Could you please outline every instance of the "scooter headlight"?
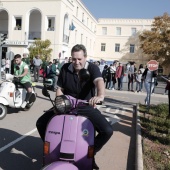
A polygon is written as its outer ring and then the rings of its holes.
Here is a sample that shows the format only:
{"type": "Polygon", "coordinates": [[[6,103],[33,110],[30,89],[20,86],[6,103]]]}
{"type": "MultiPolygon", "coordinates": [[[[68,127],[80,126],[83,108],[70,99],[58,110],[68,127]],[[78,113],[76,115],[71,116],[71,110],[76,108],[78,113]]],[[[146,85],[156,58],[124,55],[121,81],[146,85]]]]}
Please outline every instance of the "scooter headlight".
{"type": "Polygon", "coordinates": [[[71,102],[70,101],[65,95],[60,95],[62,96],[57,96],[55,99],[55,104],[56,110],[60,113],[65,113],[71,110],[72,106],[71,102]]]}

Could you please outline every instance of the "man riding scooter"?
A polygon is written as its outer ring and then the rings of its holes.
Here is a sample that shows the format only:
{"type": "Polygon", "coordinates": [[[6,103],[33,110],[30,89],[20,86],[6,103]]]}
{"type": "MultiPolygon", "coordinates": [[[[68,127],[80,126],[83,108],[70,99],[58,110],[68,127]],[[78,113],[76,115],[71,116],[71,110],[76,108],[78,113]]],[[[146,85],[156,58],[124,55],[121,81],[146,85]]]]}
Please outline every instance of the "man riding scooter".
{"type": "MultiPolygon", "coordinates": [[[[72,59],[72,63],[67,63],[62,66],[57,83],[58,87],[56,92],[56,96],[65,95],[69,95],[76,98],[84,100],[88,100],[90,105],[89,106],[85,106],[78,109],[78,115],[81,115],[89,118],[95,127],[98,133],[98,134],[95,138],[95,153],[99,151],[105,144],[110,138],[112,136],[113,132],[112,126],[109,123],[100,112],[99,110],[95,108],[95,104],[100,102],[104,100],[104,94],[105,88],[103,79],[101,74],[99,68],[95,65],[86,61],[87,57],[87,53],[86,48],[82,45],[78,45],[73,46],[71,53],[72,59]],[[90,79],[86,80],[81,83],[80,82],[78,74],[81,69],[83,69],[83,68],[87,69],[90,74],[90,79]],[[96,95],[95,93],[95,88],[97,93],[96,95]]],[[[54,111],[47,111],[46,113],[39,118],[36,125],[41,137],[44,141],[46,126],[49,120],[55,115],[54,111]]],[[[99,169],[94,160],[93,165],[93,169],[99,169]]]]}
{"type": "Polygon", "coordinates": [[[26,98],[24,102],[22,103],[21,107],[24,108],[25,108],[25,107],[29,101],[30,98],[32,94],[31,75],[30,77],[29,67],[26,63],[22,61],[21,56],[20,54],[16,54],[14,57],[14,63],[15,61],[14,70],[14,76],[18,78],[19,82],[16,82],[15,81],[16,87],[17,88],[18,83],[22,84],[23,86],[27,91],[26,98]]]}

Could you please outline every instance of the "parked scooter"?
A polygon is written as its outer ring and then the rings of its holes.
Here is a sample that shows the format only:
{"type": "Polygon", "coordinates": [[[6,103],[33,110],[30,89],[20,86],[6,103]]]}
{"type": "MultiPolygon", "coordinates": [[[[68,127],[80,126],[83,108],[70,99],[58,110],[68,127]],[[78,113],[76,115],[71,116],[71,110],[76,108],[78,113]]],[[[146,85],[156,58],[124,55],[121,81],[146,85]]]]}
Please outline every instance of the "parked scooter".
{"type": "MultiPolygon", "coordinates": [[[[4,118],[6,116],[7,112],[7,107],[16,108],[21,108],[22,103],[25,101],[26,96],[27,92],[25,88],[21,85],[23,84],[18,84],[18,90],[16,90],[16,86],[13,81],[14,77],[14,76],[10,74],[6,74],[6,78],[0,85],[0,120],[4,118]]],[[[34,87],[32,87],[32,94],[30,98],[29,102],[24,109],[25,111],[29,110],[35,101],[36,100],[36,96],[34,87]]]]}
{"type": "Polygon", "coordinates": [[[43,164],[44,166],[42,170],[93,170],[94,150],[94,144],[95,130],[93,125],[89,119],[83,116],[77,115],[77,108],[87,105],[89,103],[85,100],[80,100],[67,95],[57,96],[53,102],[45,86],[42,91],[43,95],[49,97],[53,105],[52,109],[56,110],[56,114],[49,122],[46,129],[44,147],[44,151],[43,164]]]}

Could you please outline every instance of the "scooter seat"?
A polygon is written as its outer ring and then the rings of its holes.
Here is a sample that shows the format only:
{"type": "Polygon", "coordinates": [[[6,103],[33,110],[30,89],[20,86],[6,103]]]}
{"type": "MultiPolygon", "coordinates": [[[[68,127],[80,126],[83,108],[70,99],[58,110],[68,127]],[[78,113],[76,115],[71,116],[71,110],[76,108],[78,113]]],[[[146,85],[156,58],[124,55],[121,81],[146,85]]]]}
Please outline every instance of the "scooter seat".
{"type": "Polygon", "coordinates": [[[17,88],[23,88],[25,87],[21,84],[16,85],[19,87],[17,88]]]}

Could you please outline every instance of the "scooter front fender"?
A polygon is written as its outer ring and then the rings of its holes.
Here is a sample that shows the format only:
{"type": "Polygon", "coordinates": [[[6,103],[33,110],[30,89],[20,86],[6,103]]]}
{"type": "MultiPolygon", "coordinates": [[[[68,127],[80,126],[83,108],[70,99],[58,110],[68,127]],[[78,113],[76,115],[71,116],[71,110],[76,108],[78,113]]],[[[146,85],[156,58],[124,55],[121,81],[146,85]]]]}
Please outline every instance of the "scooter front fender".
{"type": "Polygon", "coordinates": [[[0,104],[2,104],[6,106],[10,104],[9,103],[6,98],[0,96],[0,104]]]}
{"type": "Polygon", "coordinates": [[[44,170],[68,170],[66,169],[73,170],[78,170],[78,168],[74,165],[71,163],[63,161],[64,162],[61,161],[57,161],[59,162],[54,162],[48,165],[41,169],[44,170]]]}

